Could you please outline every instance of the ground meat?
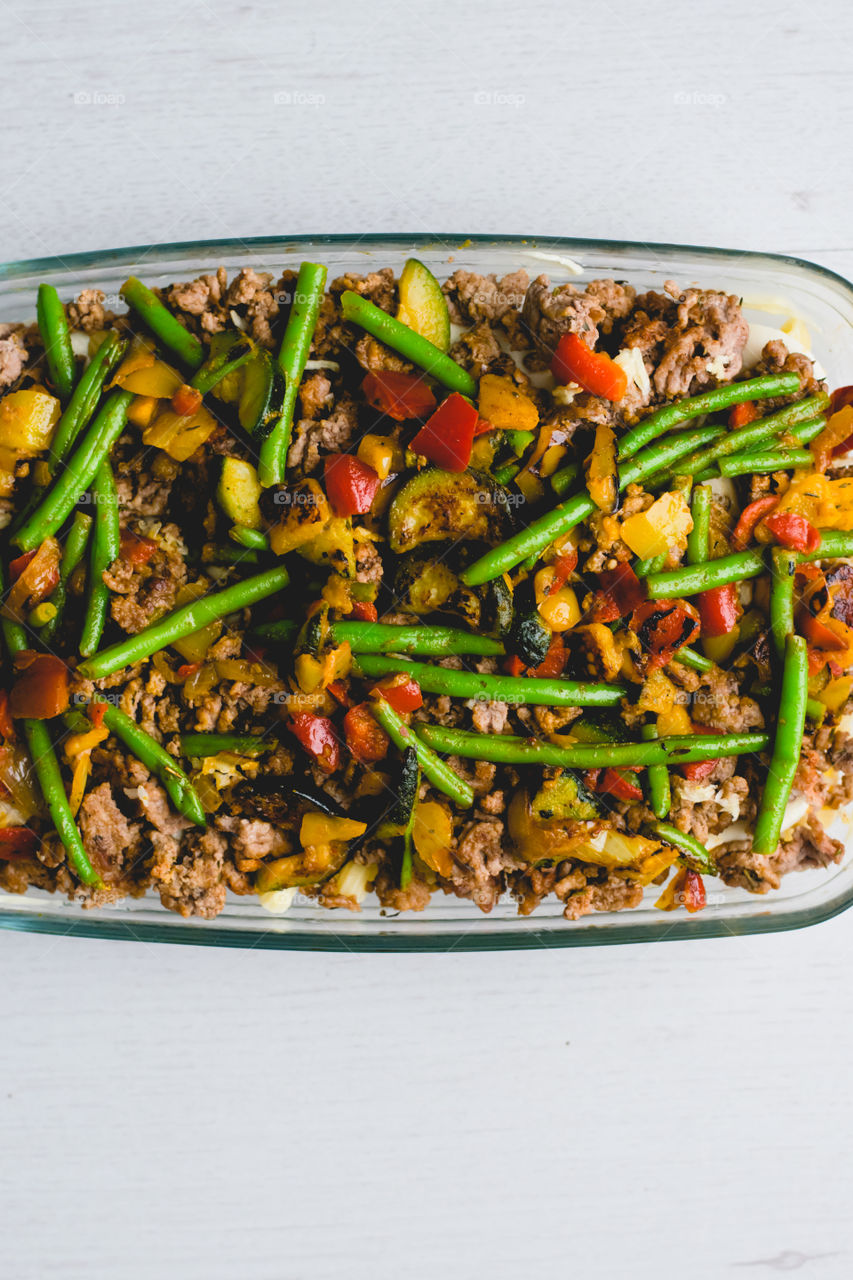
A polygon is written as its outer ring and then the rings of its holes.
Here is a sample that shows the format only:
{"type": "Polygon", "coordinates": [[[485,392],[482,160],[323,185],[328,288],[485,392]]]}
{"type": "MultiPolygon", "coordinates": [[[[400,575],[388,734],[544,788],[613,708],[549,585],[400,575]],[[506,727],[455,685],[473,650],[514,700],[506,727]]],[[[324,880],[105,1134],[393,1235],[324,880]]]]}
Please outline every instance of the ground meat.
{"type": "Polygon", "coordinates": [[[381,556],[375,544],[369,540],[359,540],[356,544],[356,580],[362,583],[381,582],[384,570],[381,556]]]}
{"type": "MultiPolygon", "coordinates": [[[[611,873],[603,883],[588,884],[578,891],[571,893],[566,902],[563,914],[567,920],[575,920],[585,915],[595,912],[624,910],[639,906],[643,898],[643,890],[642,886],[619,877],[618,873],[611,873]]],[[[559,893],[559,886],[555,886],[555,891],[559,893]]]]}
{"type": "Polygon", "coordinates": [[[329,410],[333,402],[333,398],[331,394],[331,383],[324,373],[316,372],[304,378],[299,390],[299,397],[303,420],[316,420],[329,410]]]}
{"type": "Polygon", "coordinates": [[[479,732],[497,734],[502,732],[507,720],[508,708],[506,702],[494,701],[476,701],[473,707],[472,714],[473,727],[479,732]]]}
{"type": "Polygon", "coordinates": [[[668,281],[666,294],[652,292],[639,296],[623,336],[623,345],[640,349],[657,396],[664,400],[697,393],[704,388],[737,376],[742,366],[742,353],[750,332],[736,296],[711,290],[687,289],[678,297],[673,296],[676,287],[668,281]]]}
{"type": "Polygon", "coordinates": [[[355,355],[358,362],[367,372],[380,372],[384,371],[401,372],[411,372],[414,367],[410,362],[401,357],[380,341],[371,335],[364,335],[357,342],[355,346],[355,355]]]}
{"type": "Polygon", "coordinates": [[[226,308],[245,309],[245,318],[249,334],[259,344],[269,349],[275,345],[271,323],[279,314],[279,292],[269,287],[273,277],[268,273],[259,273],[250,268],[245,268],[240,271],[228,290],[226,300],[226,308]]]}
{"type": "MultiPolygon", "coordinates": [[[[156,617],[165,613],[173,607],[179,589],[187,579],[186,565],[174,546],[160,544],[152,559],[145,565],[135,566],[124,560],[116,560],[103,575],[103,580],[114,594],[111,603],[111,613],[114,620],[124,631],[134,634],[144,629],[156,617]]],[[[162,533],[176,540],[180,533],[176,526],[164,526],[162,533]]]]}
{"type": "Polygon", "coordinates": [[[161,516],[165,514],[172,494],[172,489],[181,468],[179,463],[160,450],[147,450],[125,460],[124,450],[119,450],[120,461],[116,468],[116,484],[120,506],[124,514],[131,513],[138,516],[161,516]]]}
{"type": "Polygon", "coordinates": [[[84,845],[93,865],[106,882],[117,878],[126,862],[132,863],[140,843],[140,828],[138,824],[131,824],[115,803],[110,783],[104,782],[87,792],[79,812],[79,823],[84,845]]]}
{"type": "Polygon", "coordinates": [[[528,284],[528,273],[522,269],[506,275],[499,282],[495,274],[485,276],[458,268],[442,287],[447,300],[451,318],[457,324],[472,325],[481,321],[500,324],[516,314],[523,304],[528,284]]]}
{"type": "Polygon", "coordinates": [[[792,789],[807,800],[812,807],[821,807],[826,801],[830,784],[829,765],[825,754],[804,741],[801,750],[799,762],[792,789]]]}
{"type": "Polygon", "coordinates": [[[816,378],[812,360],[803,353],[790,353],[784,341],[777,339],[765,344],[761,356],[754,369],[750,371],[752,377],[765,373],[796,372],[800,379],[799,395],[778,398],[762,402],[762,414],[770,413],[773,409],[798,398],[813,395],[823,389],[823,382],[816,378]]]}
{"type": "Polygon", "coordinates": [[[514,361],[502,351],[494,332],[487,322],[482,322],[460,337],[451,349],[450,354],[455,361],[477,376],[481,376],[486,372],[504,372],[506,361],[514,368],[514,361]]]}
{"type": "Polygon", "coordinates": [[[844,843],[829,836],[816,816],[810,813],[782,842],[773,859],[776,872],[780,878],[792,871],[824,867],[840,861],[844,853],[844,843]]]}
{"type": "Polygon", "coordinates": [[[397,287],[393,268],[384,268],[363,276],[352,273],[336,278],[329,287],[333,294],[338,294],[347,289],[359,293],[387,312],[393,313],[397,306],[397,287]]]}
{"type": "Polygon", "coordinates": [[[541,275],[530,284],[525,297],[522,313],[522,322],[532,338],[542,359],[549,362],[561,336],[570,332],[579,333],[588,346],[595,347],[599,336],[598,324],[605,320],[607,313],[598,298],[579,291],[574,285],[565,284],[551,290],[547,276],[541,275]]]}
{"type": "Polygon", "coordinates": [[[455,893],[459,896],[469,898],[484,912],[490,912],[503,890],[502,873],[504,869],[504,856],[502,846],[503,822],[490,820],[470,823],[463,828],[453,854],[458,865],[454,867],[452,878],[455,893]]]}
{"type": "Polygon", "coordinates": [[[215,274],[203,275],[190,282],[174,284],[164,291],[165,300],[171,309],[195,319],[199,328],[206,333],[217,333],[226,327],[227,312],[223,302],[227,283],[227,274],[224,267],[220,267],[215,274]]]}
{"type": "Polygon", "coordinates": [[[4,390],[15,382],[21,374],[28,359],[28,353],[21,336],[22,326],[3,324],[0,327],[0,390],[4,390]]]}
{"type": "Polygon", "coordinates": [[[358,428],[357,409],[351,397],[343,395],[329,416],[318,421],[304,420],[298,423],[288,455],[288,467],[300,467],[304,474],[309,474],[317,469],[323,457],[329,452],[346,452],[358,428]]]}
{"type": "Polygon", "coordinates": [[[432,893],[430,886],[415,876],[404,890],[400,888],[396,879],[388,867],[382,867],[374,884],[374,890],[382,906],[393,911],[423,911],[429,906],[432,893]]]}
{"type": "Polygon", "coordinates": [[[636,296],[636,290],[626,283],[605,278],[594,280],[588,284],[585,293],[599,304],[604,314],[597,322],[600,332],[605,335],[610,334],[617,322],[626,318],[632,310],[636,296]]]}
{"type": "Polygon", "coordinates": [[[218,818],[217,827],[230,835],[230,850],[236,866],[242,872],[251,872],[257,870],[263,859],[280,857],[292,851],[291,845],[279,828],[269,822],[229,816],[218,818]]]}
{"type": "Polygon", "coordinates": [[[71,328],[81,330],[87,333],[104,329],[112,319],[112,313],[108,313],[104,306],[105,295],[100,289],[86,289],[81,292],[75,302],[70,303],[67,308],[68,321],[71,328]]]}
{"type": "MultiPolygon", "coordinates": [[[[764,718],[760,706],[754,699],[740,694],[736,672],[714,667],[710,672],[702,674],[694,689],[690,710],[691,717],[698,723],[706,725],[721,733],[734,733],[764,726],[764,718]]],[[[676,671],[673,678],[680,679],[676,671]]]]}
{"type": "Polygon", "coordinates": [[[228,883],[228,873],[225,866],[226,836],[213,828],[200,833],[192,832],[183,842],[180,851],[176,841],[168,837],[160,836],[154,841],[154,857],[151,871],[152,883],[158,890],[164,906],[184,917],[197,916],[208,919],[214,918],[224,908],[228,883]]]}

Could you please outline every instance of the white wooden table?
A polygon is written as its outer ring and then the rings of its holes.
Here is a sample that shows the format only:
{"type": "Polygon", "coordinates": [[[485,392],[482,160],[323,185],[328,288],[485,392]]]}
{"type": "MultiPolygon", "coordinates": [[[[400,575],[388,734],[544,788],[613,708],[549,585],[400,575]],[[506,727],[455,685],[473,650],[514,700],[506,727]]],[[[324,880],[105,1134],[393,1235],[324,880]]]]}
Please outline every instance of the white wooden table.
{"type": "MultiPolygon", "coordinates": [[[[581,1276],[748,1280],[791,1270],[823,1280],[852,1274],[850,1053],[853,1048],[853,916],[794,935],[571,952],[395,957],[229,952],[0,934],[0,1274],[12,1280],[149,1280],[303,1280],[581,1276]]],[[[851,12],[840,3],[687,5],[492,3],[248,5],[176,0],[61,6],[40,0],[4,0],[0,218],[3,259],[149,241],[321,230],[493,231],[678,241],[791,251],[853,274],[851,12]]]]}

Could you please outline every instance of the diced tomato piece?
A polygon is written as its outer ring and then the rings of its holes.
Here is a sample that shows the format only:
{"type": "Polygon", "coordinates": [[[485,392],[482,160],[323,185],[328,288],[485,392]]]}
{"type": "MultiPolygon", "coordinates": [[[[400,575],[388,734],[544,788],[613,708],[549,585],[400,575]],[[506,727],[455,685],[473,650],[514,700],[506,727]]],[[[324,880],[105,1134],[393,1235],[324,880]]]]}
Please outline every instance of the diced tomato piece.
{"type": "Polygon", "coordinates": [[[0,828],[0,860],[11,860],[18,857],[26,857],[32,854],[40,843],[39,838],[34,831],[25,826],[0,828]]]}
{"type": "Polygon", "coordinates": [[[20,671],[10,693],[10,710],[13,717],[42,720],[53,718],[65,712],[69,705],[69,670],[63,661],[54,655],[37,654],[20,671]]]}
{"type": "Polygon", "coordinates": [[[136,566],[141,566],[147,564],[157,550],[157,543],[152,539],[137,534],[129,529],[121,529],[119,555],[122,560],[136,566]]]}
{"type": "Polygon", "coordinates": [[[367,513],[370,509],[380,482],[376,471],[354,455],[337,453],[328,455],[325,461],[324,477],[326,492],[335,516],[342,517],[367,513]]]}
{"type": "Polygon", "coordinates": [[[0,692],[0,736],[7,741],[15,736],[14,731],[14,727],[10,710],[10,702],[8,693],[4,688],[0,692]]]}
{"type": "Polygon", "coordinates": [[[629,775],[633,770],[611,767],[606,767],[603,772],[602,776],[597,780],[596,791],[601,794],[609,794],[619,799],[630,800],[640,800],[644,797],[642,790],[629,775]]]}
{"type": "Polygon", "coordinates": [[[700,617],[702,635],[706,637],[715,637],[728,635],[737,624],[742,612],[737,588],[735,584],[728,584],[702,593],[696,598],[700,617]]]}
{"type": "Polygon", "coordinates": [[[728,426],[735,429],[744,426],[758,419],[760,415],[756,403],[752,401],[746,401],[738,404],[732,407],[729,415],[728,426]]]}
{"type": "Polygon", "coordinates": [[[767,516],[763,523],[779,544],[789,549],[804,552],[814,552],[819,548],[821,541],[821,534],[804,516],[790,512],[767,516]]]}
{"type": "Polygon", "coordinates": [[[773,495],[767,495],[749,504],[742,511],[732,535],[732,546],[735,551],[745,550],[759,521],[769,513],[778,503],[780,497],[773,495]]]}
{"type": "Polygon", "coordinates": [[[362,763],[373,763],[385,757],[390,743],[389,737],[375,719],[367,702],[363,702],[350,709],[344,718],[344,732],[347,746],[352,755],[362,763]]]}
{"type": "Polygon", "coordinates": [[[38,553],[38,549],[24,553],[9,563],[9,576],[10,582],[15,582],[38,553]]]}
{"type": "Polygon", "coordinates": [[[191,416],[197,413],[202,403],[202,393],[197,389],[187,384],[183,384],[173,394],[171,398],[171,406],[175,413],[182,416],[191,416]]]}
{"type": "Polygon", "coordinates": [[[420,687],[414,680],[404,675],[400,674],[384,679],[376,688],[383,698],[397,713],[405,713],[416,709],[424,704],[420,687]]]}
{"type": "Polygon", "coordinates": [[[700,626],[699,614],[694,606],[683,600],[656,600],[646,602],[632,613],[630,623],[631,630],[637,635],[646,654],[646,666],[649,671],[666,665],[678,650],[699,636],[700,626]]]}
{"type": "Polygon", "coordinates": [[[593,351],[577,333],[568,333],[561,336],[551,363],[551,371],[559,383],[575,382],[590,393],[611,401],[621,400],[627,391],[627,374],[607,353],[593,351]]]}
{"type": "Polygon", "coordinates": [[[425,417],[435,409],[436,403],[434,394],[421,375],[394,371],[368,372],[362,383],[362,392],[369,404],[396,421],[425,417]]]}
{"type": "Polygon", "coordinates": [[[460,393],[452,392],[440,405],[411,441],[411,449],[416,453],[423,455],[440,468],[452,472],[462,472],[469,465],[476,426],[479,419],[478,411],[460,393]]]}
{"type": "Polygon", "coordinates": [[[697,872],[686,868],[682,892],[683,904],[689,913],[695,913],[703,909],[706,904],[706,893],[702,876],[697,872]]]}
{"type": "Polygon", "coordinates": [[[351,609],[347,616],[354,620],[375,622],[378,618],[378,612],[376,606],[372,602],[366,601],[353,601],[351,609]]]}
{"type": "Polygon", "coordinates": [[[598,574],[600,587],[594,598],[588,615],[591,622],[612,622],[631,613],[646,601],[646,593],[632,566],[627,563],[622,563],[612,570],[605,570],[598,574]]]}
{"type": "Polygon", "coordinates": [[[332,773],[339,767],[341,760],[340,744],[331,719],[308,712],[302,712],[293,716],[289,723],[289,727],[305,750],[325,773],[332,773]]]}

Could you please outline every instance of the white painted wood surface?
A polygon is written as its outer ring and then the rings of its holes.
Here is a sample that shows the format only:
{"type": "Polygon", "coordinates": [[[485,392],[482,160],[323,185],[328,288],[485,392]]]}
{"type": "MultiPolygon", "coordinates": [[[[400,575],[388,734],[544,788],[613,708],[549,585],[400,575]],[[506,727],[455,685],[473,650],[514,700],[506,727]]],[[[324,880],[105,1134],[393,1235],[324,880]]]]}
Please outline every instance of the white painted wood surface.
{"type": "MultiPolygon", "coordinates": [[[[0,934],[0,1274],[12,1280],[149,1280],[278,1280],[425,1277],[755,1278],[790,1271],[835,1280],[853,1269],[850,1058],[853,1047],[853,916],[795,935],[573,952],[387,958],[234,952],[0,934]]],[[[286,231],[445,230],[631,237],[789,251],[853,273],[850,47],[853,13],[840,3],[694,5],[448,3],[221,4],[174,0],[65,6],[43,0],[4,0],[0,209],[3,259],[149,241],[286,231]]]]}

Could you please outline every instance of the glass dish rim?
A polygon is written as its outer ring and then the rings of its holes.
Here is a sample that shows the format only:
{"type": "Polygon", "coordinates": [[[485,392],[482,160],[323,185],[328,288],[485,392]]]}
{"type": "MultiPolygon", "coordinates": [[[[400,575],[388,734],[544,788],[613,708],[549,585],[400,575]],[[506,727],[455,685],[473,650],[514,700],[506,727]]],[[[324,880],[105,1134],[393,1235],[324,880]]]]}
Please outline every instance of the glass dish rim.
{"type": "MultiPolygon", "coordinates": [[[[607,923],[584,929],[546,925],[540,930],[503,930],[502,921],[486,933],[461,929],[458,933],[384,933],[380,923],[370,934],[318,933],[302,928],[262,931],[234,929],[211,922],[168,917],[161,922],[92,917],[78,905],[75,917],[29,910],[0,911],[0,928],[33,933],[201,946],[325,952],[422,953],[522,950],[645,943],[789,931],[828,921],[853,906],[853,882],[850,887],[824,902],[774,913],[770,897],[767,910],[742,918],[690,917],[662,918],[660,933],[649,933],[648,923],[625,924],[626,913],[618,913],[619,924],[607,923]]],[[[504,247],[530,251],[544,248],[570,256],[583,253],[670,255],[739,259],[769,268],[784,266],[813,277],[818,275],[845,295],[853,308],[853,283],[830,268],[795,255],[707,245],[600,238],[473,233],[410,233],[397,231],[362,234],[345,232],[213,238],[94,249],[0,263],[0,284],[41,272],[68,272],[143,260],[162,263],[176,255],[297,248],[301,246],[430,247],[504,247]]]]}

